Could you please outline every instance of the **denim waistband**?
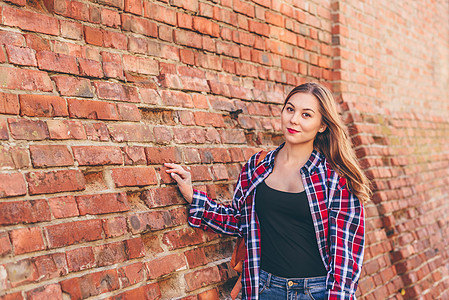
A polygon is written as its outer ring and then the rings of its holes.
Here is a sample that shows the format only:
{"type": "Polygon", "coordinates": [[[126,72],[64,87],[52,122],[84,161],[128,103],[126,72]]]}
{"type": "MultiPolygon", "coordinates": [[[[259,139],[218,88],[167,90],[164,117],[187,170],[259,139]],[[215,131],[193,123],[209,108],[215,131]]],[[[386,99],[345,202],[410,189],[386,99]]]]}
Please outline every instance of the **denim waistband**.
{"type": "Polygon", "coordinates": [[[316,287],[321,286],[326,286],[326,276],[311,277],[301,278],[287,278],[276,276],[261,269],[260,270],[260,279],[268,285],[268,286],[273,285],[284,287],[292,289],[304,289],[316,287]]]}

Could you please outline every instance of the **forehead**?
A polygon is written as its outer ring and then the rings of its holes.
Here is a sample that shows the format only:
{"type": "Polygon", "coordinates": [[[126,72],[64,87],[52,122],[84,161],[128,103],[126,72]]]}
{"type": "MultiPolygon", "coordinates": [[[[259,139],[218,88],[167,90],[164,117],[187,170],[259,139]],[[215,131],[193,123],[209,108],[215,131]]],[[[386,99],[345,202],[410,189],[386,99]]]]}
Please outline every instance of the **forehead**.
{"type": "Polygon", "coordinates": [[[298,108],[310,108],[315,110],[316,111],[319,107],[319,103],[315,96],[311,94],[307,93],[296,93],[290,97],[287,103],[288,104],[289,103],[298,108]]]}

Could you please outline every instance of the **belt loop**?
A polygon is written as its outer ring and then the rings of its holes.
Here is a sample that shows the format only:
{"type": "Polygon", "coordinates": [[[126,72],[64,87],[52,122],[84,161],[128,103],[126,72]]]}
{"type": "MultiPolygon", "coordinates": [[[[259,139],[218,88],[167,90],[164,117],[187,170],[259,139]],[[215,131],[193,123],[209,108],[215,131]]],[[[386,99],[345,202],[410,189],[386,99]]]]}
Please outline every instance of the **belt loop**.
{"type": "Polygon", "coordinates": [[[268,289],[270,287],[270,283],[272,274],[268,272],[266,273],[268,273],[266,285],[268,289]]]}
{"type": "Polygon", "coordinates": [[[307,288],[307,283],[308,279],[306,277],[304,280],[304,287],[303,288],[305,292],[307,288]]]}

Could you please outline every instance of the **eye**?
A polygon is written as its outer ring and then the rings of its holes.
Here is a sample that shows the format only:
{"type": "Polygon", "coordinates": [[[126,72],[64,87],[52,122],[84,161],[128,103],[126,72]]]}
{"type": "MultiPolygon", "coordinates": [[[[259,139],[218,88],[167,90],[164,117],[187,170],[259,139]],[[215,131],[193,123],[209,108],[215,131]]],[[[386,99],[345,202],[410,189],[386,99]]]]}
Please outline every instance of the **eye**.
{"type": "Polygon", "coordinates": [[[303,117],[308,118],[312,116],[308,113],[303,113],[303,115],[302,113],[303,117]]]}
{"type": "Polygon", "coordinates": [[[289,106],[288,108],[287,106],[286,110],[289,112],[293,112],[295,110],[293,108],[289,106]]]}

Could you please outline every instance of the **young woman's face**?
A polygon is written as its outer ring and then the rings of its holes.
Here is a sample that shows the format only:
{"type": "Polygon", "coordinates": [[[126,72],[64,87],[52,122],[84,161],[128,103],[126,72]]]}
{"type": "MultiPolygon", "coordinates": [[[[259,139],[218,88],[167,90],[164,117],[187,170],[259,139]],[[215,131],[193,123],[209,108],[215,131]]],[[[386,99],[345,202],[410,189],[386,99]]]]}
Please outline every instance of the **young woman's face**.
{"type": "Polygon", "coordinates": [[[286,143],[297,144],[304,144],[313,143],[314,140],[318,132],[322,132],[327,128],[322,122],[322,116],[319,107],[319,103],[315,96],[307,93],[297,93],[290,97],[281,114],[281,124],[286,143]]]}

